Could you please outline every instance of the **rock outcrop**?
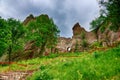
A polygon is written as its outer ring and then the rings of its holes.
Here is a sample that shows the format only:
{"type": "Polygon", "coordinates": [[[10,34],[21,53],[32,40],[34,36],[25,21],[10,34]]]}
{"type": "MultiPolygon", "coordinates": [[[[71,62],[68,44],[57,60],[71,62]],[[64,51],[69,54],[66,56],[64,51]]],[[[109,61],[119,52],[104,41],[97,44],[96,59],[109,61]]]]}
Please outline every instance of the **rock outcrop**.
{"type": "Polygon", "coordinates": [[[73,37],[80,37],[80,35],[83,31],[84,32],[86,33],[85,29],[80,26],[79,23],[77,23],[73,26],[72,31],[73,29],[73,37]]]}
{"type": "Polygon", "coordinates": [[[99,30],[98,31],[96,35],[94,32],[95,31],[89,31],[91,32],[86,31],[83,27],[81,27],[79,23],[77,23],[73,26],[72,31],[73,29],[73,34],[72,38],[68,38],[62,37],[58,39],[58,43],[56,48],[57,48],[59,52],[65,52],[69,51],[66,49],[70,48],[72,52],[78,51],[78,52],[86,50],[87,48],[88,47],[95,42],[103,43],[102,44],[102,46],[111,46],[116,42],[120,42],[120,28],[117,32],[111,31],[111,30],[107,28],[103,33],[99,30]],[[84,47],[83,44],[83,42],[86,46],[87,44],[87,47],[84,47]]]}
{"type": "Polygon", "coordinates": [[[35,19],[35,18],[31,13],[23,22],[24,25],[27,25],[30,21],[35,19]]]}
{"type": "MultiPolygon", "coordinates": [[[[114,32],[108,29],[106,29],[104,33],[100,32],[100,31],[99,29],[97,34],[96,34],[92,31],[89,32],[87,31],[82,27],[81,27],[79,23],[77,23],[73,26],[72,31],[73,29],[73,34],[72,38],[59,37],[58,39],[58,43],[57,44],[54,48],[53,50],[46,49],[47,51],[45,52],[50,53],[51,51],[55,53],[55,52],[62,53],[70,51],[74,52],[75,51],[84,51],[84,49],[88,49],[85,47],[90,47],[88,46],[95,42],[97,41],[102,42],[103,46],[106,45],[107,47],[107,45],[111,45],[113,42],[120,41],[120,29],[116,32],[114,32]],[[109,41],[109,44],[108,43],[109,41]]],[[[32,50],[33,52],[31,53],[34,53],[34,50],[38,51],[37,49],[39,48],[35,47],[34,48],[36,49],[31,49],[33,48],[32,44],[34,43],[30,42],[28,43],[27,43],[25,47],[25,51],[32,50]]],[[[29,21],[36,19],[37,18],[32,15],[30,15],[24,20],[23,24],[25,25],[28,24],[29,21]]],[[[46,19],[49,18],[47,14],[46,16],[46,19]]],[[[40,17],[39,15],[38,17],[40,17]]]]}
{"type": "Polygon", "coordinates": [[[97,41],[96,35],[92,32],[87,32],[84,28],[79,25],[79,23],[77,23],[73,26],[72,31],[73,29],[73,34],[72,38],[69,38],[61,37],[58,39],[58,43],[56,47],[57,48],[59,52],[67,52],[69,47],[72,52],[77,51],[83,51],[84,49],[82,47],[82,41],[84,40],[88,43],[86,44],[90,44],[96,41],[97,41]]]}
{"type": "MultiPolygon", "coordinates": [[[[24,48],[24,52],[26,56],[26,57],[31,58],[39,55],[40,49],[40,48],[34,45],[35,41],[30,41],[26,43],[24,48]],[[27,54],[28,54],[28,55],[27,56],[27,54]]],[[[23,22],[24,25],[27,25],[30,21],[38,19],[41,21],[45,20],[46,22],[49,18],[49,16],[45,14],[42,14],[39,16],[34,17],[31,13],[23,22]],[[44,20],[43,18],[44,15],[44,20]]],[[[46,48],[45,51],[46,49],[48,53],[49,52],[52,51],[46,48]]],[[[34,30],[33,29],[33,31],[34,31],[34,30]]]]}
{"type": "Polygon", "coordinates": [[[115,42],[119,42],[120,40],[120,28],[119,30],[115,32],[109,29],[109,28],[110,27],[106,28],[104,32],[101,32],[99,29],[98,31],[97,35],[98,33],[98,41],[101,42],[102,42],[103,46],[112,46],[115,42]]]}
{"type": "Polygon", "coordinates": [[[94,43],[92,42],[97,41],[96,34],[91,31],[92,32],[88,32],[83,28],[78,24],[80,23],[76,23],[73,28],[72,31],[73,29],[73,37],[71,38],[80,39],[82,40],[82,34],[84,34],[84,36],[88,43],[94,43]]]}
{"type": "Polygon", "coordinates": [[[61,53],[63,52],[67,52],[69,47],[70,49],[72,45],[72,39],[70,38],[61,37],[59,38],[58,39],[58,43],[56,47],[57,51],[61,53]]]}

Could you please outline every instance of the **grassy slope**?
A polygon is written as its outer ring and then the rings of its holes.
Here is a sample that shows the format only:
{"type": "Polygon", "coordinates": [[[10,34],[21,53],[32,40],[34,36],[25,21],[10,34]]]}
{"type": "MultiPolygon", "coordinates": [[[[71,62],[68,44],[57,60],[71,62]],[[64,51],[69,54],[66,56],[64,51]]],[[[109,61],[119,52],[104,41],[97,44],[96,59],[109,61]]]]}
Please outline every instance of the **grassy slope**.
{"type": "MultiPolygon", "coordinates": [[[[28,77],[28,80],[107,80],[105,79],[112,80],[120,80],[120,45],[119,47],[105,51],[97,52],[97,51],[91,54],[86,53],[68,54],[56,57],[55,57],[56,55],[49,56],[53,58],[49,58],[47,57],[42,58],[38,58],[25,61],[21,61],[17,63],[19,64],[23,64],[28,65],[27,67],[23,66],[19,66],[14,64],[12,65],[11,66],[11,70],[29,70],[38,69],[33,75],[32,77],[28,77]],[[72,57],[73,56],[75,57],[72,57]]],[[[7,65],[4,69],[8,67],[7,65]]]]}

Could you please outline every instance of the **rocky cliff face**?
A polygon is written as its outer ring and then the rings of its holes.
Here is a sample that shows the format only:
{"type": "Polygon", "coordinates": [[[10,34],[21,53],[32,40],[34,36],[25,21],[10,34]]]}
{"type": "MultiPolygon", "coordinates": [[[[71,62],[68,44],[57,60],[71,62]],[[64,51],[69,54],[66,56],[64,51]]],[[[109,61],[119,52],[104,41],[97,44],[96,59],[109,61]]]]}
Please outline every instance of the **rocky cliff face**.
{"type": "Polygon", "coordinates": [[[35,18],[31,13],[23,22],[24,25],[27,25],[29,21],[30,22],[32,20],[36,19],[35,18]]]}
{"type": "Polygon", "coordinates": [[[83,51],[84,49],[83,50],[83,45],[82,45],[85,40],[87,42],[85,43],[88,47],[88,45],[93,43],[93,42],[97,41],[96,35],[92,32],[88,32],[83,28],[81,27],[79,23],[76,23],[73,27],[73,35],[72,39],[73,45],[72,44],[73,48],[72,46],[73,49],[78,49],[78,51],[83,51]],[[76,48],[76,46],[77,46],[77,47],[76,48]]]}
{"type": "Polygon", "coordinates": [[[58,43],[56,47],[56,48],[58,51],[59,52],[67,52],[69,47],[70,49],[72,45],[72,39],[71,38],[59,37],[58,39],[58,43]]]}
{"type": "MultiPolygon", "coordinates": [[[[100,29],[96,35],[94,32],[90,31],[91,32],[86,31],[83,27],[81,27],[79,23],[77,23],[73,26],[72,31],[73,29],[73,34],[72,38],[59,37],[58,39],[58,43],[57,44],[53,50],[53,52],[64,53],[64,52],[73,51],[71,52],[78,51],[83,51],[84,49],[82,45],[83,45],[83,42],[86,42],[87,46],[88,46],[97,41],[102,42],[103,44],[103,46],[111,45],[113,42],[120,41],[120,29],[116,32],[111,31],[108,29],[106,29],[104,33],[100,32],[100,29]],[[98,35],[98,39],[97,37],[98,35]]],[[[32,44],[34,43],[30,42],[26,44],[25,49],[26,50],[32,50],[34,54],[34,50],[38,51],[37,47],[34,48],[36,49],[32,49],[32,44]]],[[[23,23],[24,25],[28,24],[28,22],[35,19],[35,17],[33,15],[29,15],[25,20],[23,23]]],[[[46,52],[50,53],[52,51],[48,49],[45,50],[47,50],[46,52]]],[[[47,18],[48,18],[47,14],[46,17],[47,18]]]]}
{"type": "Polygon", "coordinates": [[[108,28],[110,27],[106,28],[104,32],[101,32],[99,29],[98,31],[97,35],[98,33],[98,41],[103,43],[103,46],[112,46],[115,42],[119,42],[120,40],[120,29],[116,32],[113,31],[108,28]]]}
{"type": "Polygon", "coordinates": [[[98,40],[97,39],[97,38],[95,33],[93,32],[87,32],[86,35],[86,39],[90,45],[91,44],[93,43],[98,40]]]}
{"type": "Polygon", "coordinates": [[[83,28],[78,24],[80,23],[76,23],[73,27],[72,29],[73,31],[73,35],[71,39],[69,38],[67,38],[63,37],[58,39],[58,43],[56,48],[61,52],[67,52],[69,47],[71,50],[72,52],[73,50],[73,52],[77,50],[78,51],[83,51],[84,49],[82,47],[82,43],[83,39],[86,40],[87,44],[90,44],[97,40],[96,35],[92,32],[88,32],[83,28]]]}
{"type": "Polygon", "coordinates": [[[84,32],[86,33],[85,29],[80,26],[79,23],[77,23],[73,26],[72,31],[73,29],[73,37],[80,37],[80,35],[83,31],[84,32]]]}
{"type": "Polygon", "coordinates": [[[82,34],[84,34],[85,39],[89,42],[87,43],[92,43],[97,40],[95,33],[91,32],[88,32],[83,28],[78,24],[80,23],[76,23],[73,27],[73,37],[71,38],[78,39],[82,40],[82,34]]]}
{"type": "Polygon", "coordinates": [[[83,28],[81,27],[79,23],[77,23],[73,26],[72,31],[73,29],[73,35],[71,39],[65,38],[63,37],[58,39],[58,43],[56,49],[57,47],[59,51],[62,52],[67,52],[68,47],[70,47],[71,51],[73,51],[73,52],[77,50],[78,51],[84,51],[85,47],[84,49],[82,45],[84,40],[85,41],[86,41],[88,47],[93,43],[99,41],[97,42],[102,42],[102,46],[112,46],[115,42],[119,42],[120,40],[120,29],[116,32],[112,31],[107,28],[103,33],[102,33],[99,29],[97,34],[96,34],[92,31],[88,32],[83,28]],[[98,39],[97,37],[98,35],[98,39]]]}
{"type": "MultiPolygon", "coordinates": [[[[31,58],[35,56],[36,56],[40,55],[38,54],[40,50],[40,48],[34,45],[35,41],[30,41],[26,43],[24,49],[24,53],[29,55],[26,56],[30,58],[31,58]]],[[[49,16],[45,14],[43,14],[39,16],[34,17],[31,13],[23,22],[24,25],[26,25],[31,21],[36,19],[39,18],[39,20],[43,20],[43,18],[40,17],[44,16],[44,18],[45,21],[49,19],[49,16]]],[[[51,52],[51,50],[46,48],[46,52],[51,52]]]]}

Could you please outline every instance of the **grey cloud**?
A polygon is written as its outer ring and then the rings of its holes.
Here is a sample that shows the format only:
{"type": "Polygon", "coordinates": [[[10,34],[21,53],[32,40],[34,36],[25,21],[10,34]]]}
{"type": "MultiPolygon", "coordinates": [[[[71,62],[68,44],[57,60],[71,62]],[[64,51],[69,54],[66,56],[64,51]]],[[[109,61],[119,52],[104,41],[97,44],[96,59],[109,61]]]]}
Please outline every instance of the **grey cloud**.
{"type": "Polygon", "coordinates": [[[55,22],[58,26],[61,32],[60,34],[61,36],[70,37],[72,36],[72,28],[75,23],[78,22],[87,30],[89,30],[90,26],[89,24],[92,19],[94,19],[94,17],[98,15],[99,11],[98,5],[96,1],[97,0],[63,0],[65,1],[59,0],[0,0],[0,16],[4,17],[5,18],[13,17],[14,18],[19,19],[23,21],[27,15],[28,16],[30,14],[34,14],[35,16],[45,13],[43,14],[47,14],[54,19],[55,22]]]}

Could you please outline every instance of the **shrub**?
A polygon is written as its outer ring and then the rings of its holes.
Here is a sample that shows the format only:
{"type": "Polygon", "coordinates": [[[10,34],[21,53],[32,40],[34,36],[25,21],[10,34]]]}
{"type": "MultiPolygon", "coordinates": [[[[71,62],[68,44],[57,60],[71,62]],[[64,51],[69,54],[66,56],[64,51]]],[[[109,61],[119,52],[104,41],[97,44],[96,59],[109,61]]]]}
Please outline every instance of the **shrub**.
{"type": "Polygon", "coordinates": [[[39,71],[34,73],[32,77],[29,77],[26,79],[31,80],[53,80],[53,77],[51,76],[47,73],[47,70],[42,70],[44,71],[39,70],[39,71]]]}
{"type": "Polygon", "coordinates": [[[88,44],[86,40],[82,40],[82,44],[81,42],[82,47],[84,47],[84,48],[88,46],[88,44]]]}
{"type": "Polygon", "coordinates": [[[87,43],[86,39],[85,35],[86,36],[85,32],[82,31],[81,35],[82,43],[81,42],[82,47],[87,47],[88,43],[87,43]]]}
{"type": "Polygon", "coordinates": [[[106,30],[105,26],[104,26],[100,27],[101,34],[102,33],[105,31],[105,28],[106,30]]]}
{"type": "Polygon", "coordinates": [[[45,66],[40,66],[40,70],[44,70],[45,68],[45,66]]]}
{"type": "Polygon", "coordinates": [[[102,43],[97,41],[96,41],[90,45],[91,48],[98,47],[102,47],[102,43]]]}
{"type": "Polygon", "coordinates": [[[97,52],[94,52],[93,54],[94,58],[97,58],[101,55],[97,52]]]}
{"type": "Polygon", "coordinates": [[[85,34],[86,36],[85,32],[82,31],[81,34],[81,38],[82,40],[85,39],[85,34]]]}

